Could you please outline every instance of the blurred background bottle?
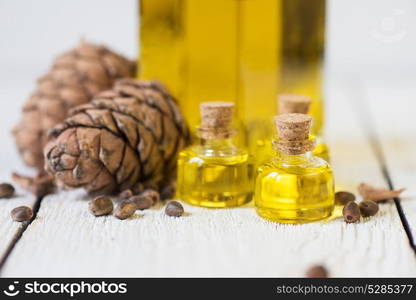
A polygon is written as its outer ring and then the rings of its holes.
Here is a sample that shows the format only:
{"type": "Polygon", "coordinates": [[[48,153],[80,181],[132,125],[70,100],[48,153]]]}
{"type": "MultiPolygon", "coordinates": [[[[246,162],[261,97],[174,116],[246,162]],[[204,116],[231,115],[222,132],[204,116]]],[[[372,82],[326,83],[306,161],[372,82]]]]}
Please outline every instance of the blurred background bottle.
{"type": "Polygon", "coordinates": [[[165,0],[161,1],[149,0],[140,0],[140,78],[151,79],[159,79],[165,83],[177,98],[192,129],[199,123],[199,103],[207,101],[230,101],[236,103],[236,110],[242,134],[242,141],[256,157],[261,157],[265,151],[273,134],[272,117],[277,114],[276,96],[280,93],[296,93],[310,96],[313,100],[310,111],[314,121],[312,132],[320,136],[323,125],[322,70],[324,48],[325,24],[325,0],[165,0]]]}

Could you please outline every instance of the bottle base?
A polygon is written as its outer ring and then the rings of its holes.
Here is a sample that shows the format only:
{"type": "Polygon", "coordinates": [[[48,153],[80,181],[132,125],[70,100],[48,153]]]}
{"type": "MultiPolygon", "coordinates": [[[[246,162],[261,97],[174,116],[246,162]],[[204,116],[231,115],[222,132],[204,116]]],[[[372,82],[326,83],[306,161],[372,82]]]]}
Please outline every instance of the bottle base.
{"type": "Polygon", "coordinates": [[[280,209],[260,208],[256,208],[257,214],[261,217],[267,220],[280,223],[287,224],[302,224],[314,222],[322,220],[327,218],[331,216],[333,210],[333,206],[326,207],[311,209],[307,209],[285,210],[280,209]]]}
{"type": "Polygon", "coordinates": [[[248,203],[252,200],[252,193],[248,193],[250,194],[246,194],[238,196],[229,196],[231,197],[223,196],[207,198],[191,198],[181,197],[181,201],[182,200],[187,203],[192,205],[197,206],[208,208],[229,208],[241,206],[248,203]]]}

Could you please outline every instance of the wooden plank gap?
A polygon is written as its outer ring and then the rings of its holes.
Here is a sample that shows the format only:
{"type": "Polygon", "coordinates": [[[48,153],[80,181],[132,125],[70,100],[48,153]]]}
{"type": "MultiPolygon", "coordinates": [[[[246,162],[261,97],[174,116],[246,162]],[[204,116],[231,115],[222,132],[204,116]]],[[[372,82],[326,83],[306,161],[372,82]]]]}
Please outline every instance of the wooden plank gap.
{"type": "MultiPolygon", "coordinates": [[[[371,111],[368,104],[368,99],[366,91],[362,83],[360,82],[359,77],[354,76],[350,78],[351,80],[350,90],[353,90],[357,93],[351,97],[353,105],[353,109],[362,125],[364,133],[367,138],[378,163],[384,179],[388,185],[389,189],[394,190],[394,186],[387,164],[385,155],[381,143],[374,126],[374,120],[373,122],[371,111]]],[[[400,197],[396,197],[393,199],[403,228],[409,241],[409,245],[416,256],[416,246],[411,227],[403,210],[400,197]]]]}
{"type": "Polygon", "coordinates": [[[15,234],[13,238],[10,242],[5,251],[0,259],[0,278],[2,273],[3,268],[15,247],[23,235],[23,234],[31,224],[36,218],[39,211],[40,207],[43,197],[38,197],[35,202],[32,209],[33,209],[33,214],[32,218],[28,221],[24,222],[22,222],[21,226],[17,232],[15,234]]]}

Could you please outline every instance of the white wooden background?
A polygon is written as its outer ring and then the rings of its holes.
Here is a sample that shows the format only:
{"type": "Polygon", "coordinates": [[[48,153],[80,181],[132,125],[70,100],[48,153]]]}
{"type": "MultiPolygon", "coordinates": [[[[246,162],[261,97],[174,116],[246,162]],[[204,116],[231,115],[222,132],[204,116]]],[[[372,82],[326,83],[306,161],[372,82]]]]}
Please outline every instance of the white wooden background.
{"type": "MultiPolygon", "coordinates": [[[[259,219],[251,205],[235,209],[210,210],[184,205],[188,215],[181,218],[166,217],[161,206],[138,213],[131,219],[123,221],[110,217],[94,218],[87,210],[88,198],[83,191],[60,192],[43,198],[35,219],[27,228],[10,220],[9,213],[13,207],[24,204],[34,206],[38,201],[23,191],[18,190],[18,196],[10,200],[0,199],[0,257],[10,252],[0,272],[0,276],[105,276],[302,276],[309,266],[317,263],[326,265],[332,276],[416,276],[416,260],[394,204],[383,204],[377,216],[355,224],[345,224],[341,219],[298,226],[275,224],[259,219]]],[[[404,27],[407,36],[394,43],[372,37],[373,22],[358,26],[359,20],[384,19],[384,10],[369,15],[365,5],[356,11],[343,1],[330,1],[330,22],[327,79],[327,138],[330,146],[337,188],[355,191],[361,180],[380,186],[388,186],[381,170],[382,165],[376,153],[382,152],[388,172],[395,186],[408,188],[400,201],[412,231],[416,236],[416,190],[415,186],[416,166],[416,123],[414,115],[416,111],[415,58],[406,51],[414,53],[416,38],[411,39],[414,27],[404,27]],[[348,12],[355,15],[354,21],[346,24],[348,12]],[[371,145],[370,136],[376,139],[381,145],[371,145]],[[356,35],[344,35],[352,31],[356,35]]],[[[46,53],[40,51],[34,38],[29,40],[35,53],[23,54],[21,41],[11,40],[10,30],[18,24],[9,17],[0,19],[6,24],[6,39],[11,45],[5,56],[15,63],[0,73],[1,118],[0,181],[9,181],[12,170],[26,171],[16,153],[8,132],[17,118],[20,105],[31,89],[41,65],[33,62],[35,57],[46,60],[46,53]],[[26,57],[29,68],[18,62],[19,57],[26,57]],[[29,72],[20,76],[19,69],[29,72]]],[[[122,9],[113,0],[100,5],[109,9],[101,17],[103,23],[115,13],[129,14],[134,7],[133,0],[122,9]]],[[[134,47],[120,39],[118,32],[107,27],[108,42],[134,53],[134,47]]],[[[43,39],[42,43],[56,48],[55,54],[65,42],[56,30],[56,38],[61,41],[43,39]]],[[[10,0],[5,0],[0,14],[11,15],[15,9],[10,0]]],[[[32,32],[46,22],[36,18],[36,7],[33,8],[32,32]]],[[[125,30],[135,25],[132,16],[120,21],[125,30]]],[[[67,4],[60,18],[77,13],[76,9],[67,4]]],[[[81,17],[75,26],[93,28],[87,19],[81,17]]],[[[102,29],[96,28],[89,34],[102,33],[97,39],[106,40],[102,29]]],[[[406,8],[408,14],[416,12],[415,6],[409,4],[406,8]]],[[[396,12],[385,5],[377,5],[387,10],[387,16],[396,12]]],[[[72,32],[72,41],[76,32],[60,25],[59,30],[72,32]]],[[[1,66],[7,66],[5,57],[0,55],[1,66]]],[[[376,1],[365,0],[370,8],[376,1]]],[[[406,1],[397,1],[396,5],[406,4],[406,1]]]]}

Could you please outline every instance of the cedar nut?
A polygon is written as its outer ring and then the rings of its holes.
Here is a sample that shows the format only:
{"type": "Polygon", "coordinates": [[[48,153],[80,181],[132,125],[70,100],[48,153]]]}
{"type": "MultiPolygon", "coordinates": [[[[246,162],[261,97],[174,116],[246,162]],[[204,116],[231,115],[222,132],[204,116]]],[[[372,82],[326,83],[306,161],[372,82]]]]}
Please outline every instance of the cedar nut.
{"type": "Polygon", "coordinates": [[[359,221],[360,219],[360,211],[359,207],[356,202],[350,201],[344,206],[343,210],[343,214],[345,222],[350,223],[355,223],[359,221]]]}

